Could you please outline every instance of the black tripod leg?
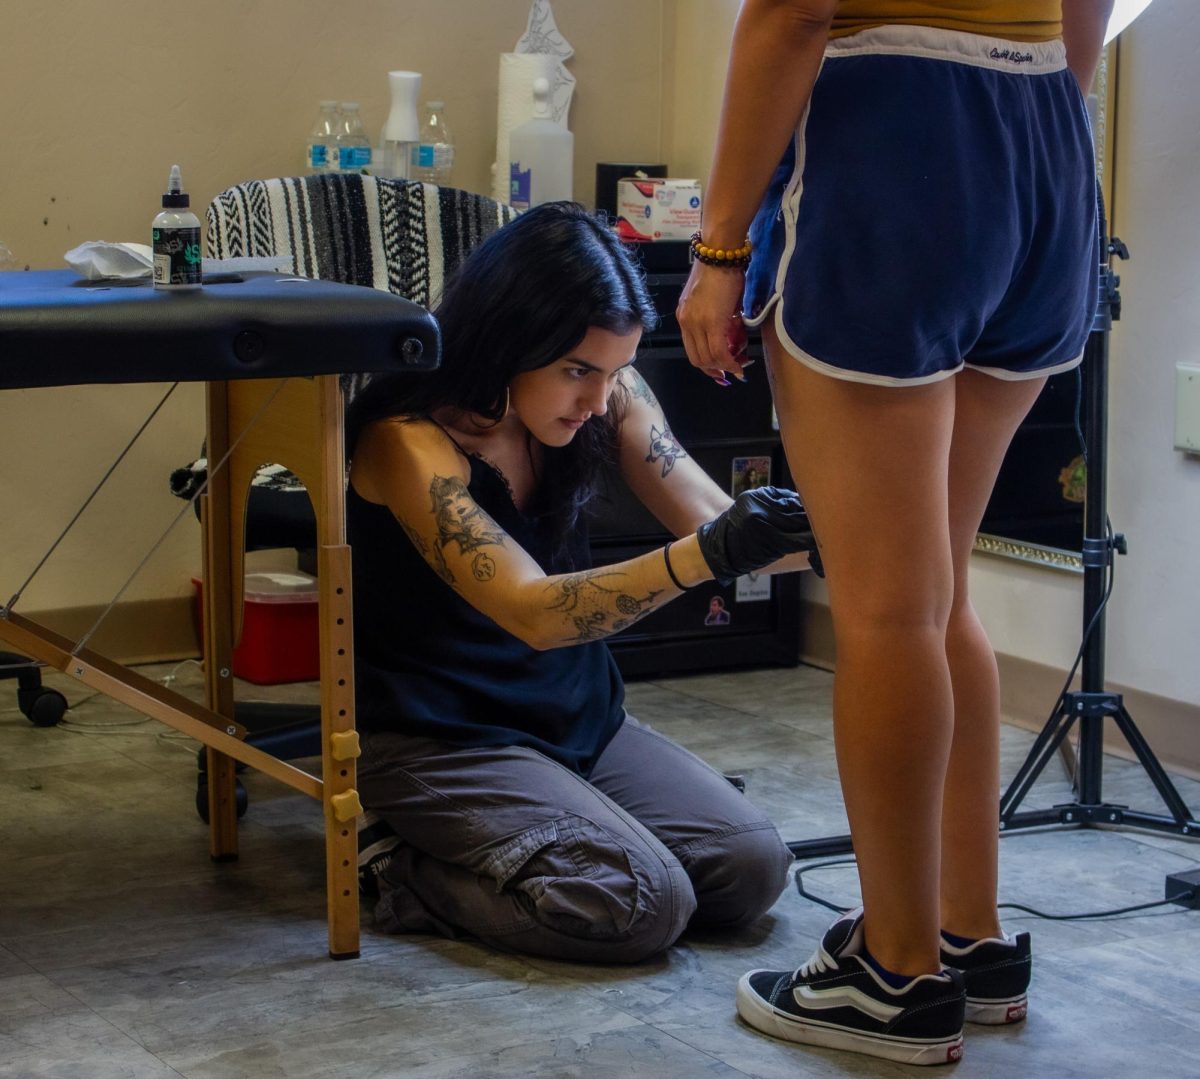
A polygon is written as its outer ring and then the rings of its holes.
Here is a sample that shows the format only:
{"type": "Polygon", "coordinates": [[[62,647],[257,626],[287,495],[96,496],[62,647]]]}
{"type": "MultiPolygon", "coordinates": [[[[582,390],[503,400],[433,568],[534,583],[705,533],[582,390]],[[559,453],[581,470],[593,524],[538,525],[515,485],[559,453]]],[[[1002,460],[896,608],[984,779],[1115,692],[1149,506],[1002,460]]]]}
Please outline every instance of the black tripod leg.
{"type": "Polygon", "coordinates": [[[1075,718],[1064,707],[1060,707],[1043,728],[1022,765],[1003,796],[1000,805],[1000,817],[1002,821],[1008,822],[1068,733],[1075,718]]]}
{"type": "Polygon", "coordinates": [[[1111,715],[1134,752],[1177,823],[1181,825],[1187,825],[1193,821],[1191,812],[1129,714],[1123,706],[1111,715]]]}

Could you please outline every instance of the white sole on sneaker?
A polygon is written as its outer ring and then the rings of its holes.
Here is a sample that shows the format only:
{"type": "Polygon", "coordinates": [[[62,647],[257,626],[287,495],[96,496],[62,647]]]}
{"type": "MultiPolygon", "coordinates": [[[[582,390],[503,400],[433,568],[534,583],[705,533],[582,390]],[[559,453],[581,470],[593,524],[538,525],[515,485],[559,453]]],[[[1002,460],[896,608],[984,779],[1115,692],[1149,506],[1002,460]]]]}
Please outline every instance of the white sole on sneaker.
{"type": "Polygon", "coordinates": [[[982,1025],[1003,1025],[1016,1023],[1024,1020],[1027,1016],[1028,1005],[1026,993],[1007,1000],[975,999],[967,996],[965,1016],[966,1021],[982,1025]]]}
{"type": "Polygon", "coordinates": [[[801,1020],[771,1005],[750,988],[749,980],[754,971],[739,979],[737,990],[737,1011],[742,1020],[758,1031],[779,1039],[795,1043],[851,1051],[912,1065],[934,1066],[955,1063],[963,1058],[963,1042],[961,1031],[951,1038],[935,1039],[919,1039],[879,1036],[849,1031],[842,1027],[810,1020],[801,1020]]]}

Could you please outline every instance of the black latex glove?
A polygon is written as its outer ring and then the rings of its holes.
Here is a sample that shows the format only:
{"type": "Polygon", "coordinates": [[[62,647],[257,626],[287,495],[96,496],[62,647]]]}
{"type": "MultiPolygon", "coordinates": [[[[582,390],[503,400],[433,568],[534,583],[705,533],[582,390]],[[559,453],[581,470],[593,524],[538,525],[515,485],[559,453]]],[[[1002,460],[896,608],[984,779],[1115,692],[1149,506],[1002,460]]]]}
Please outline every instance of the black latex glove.
{"type": "Polygon", "coordinates": [[[795,492],[773,487],[757,487],[742,493],[726,511],[697,529],[697,536],[702,555],[718,583],[728,585],[739,576],[759,570],[787,555],[801,551],[809,551],[812,568],[823,577],[814,537],[802,504],[795,492]]]}

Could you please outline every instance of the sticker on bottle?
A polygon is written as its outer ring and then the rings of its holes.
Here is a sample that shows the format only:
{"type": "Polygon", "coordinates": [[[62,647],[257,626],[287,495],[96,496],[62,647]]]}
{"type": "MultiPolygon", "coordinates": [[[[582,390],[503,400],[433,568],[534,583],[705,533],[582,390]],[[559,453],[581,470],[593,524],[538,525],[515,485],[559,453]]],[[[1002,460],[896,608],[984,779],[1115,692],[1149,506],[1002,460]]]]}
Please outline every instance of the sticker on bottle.
{"type": "Polygon", "coordinates": [[[201,259],[200,230],[196,228],[152,229],[153,284],[159,286],[201,285],[201,259]]]}
{"type": "Polygon", "coordinates": [[[515,209],[523,210],[530,208],[531,186],[531,168],[522,171],[519,162],[512,162],[510,168],[510,205],[515,209]]]}
{"type": "Polygon", "coordinates": [[[343,146],[338,149],[339,168],[343,170],[366,168],[371,164],[371,147],[343,146]]]}

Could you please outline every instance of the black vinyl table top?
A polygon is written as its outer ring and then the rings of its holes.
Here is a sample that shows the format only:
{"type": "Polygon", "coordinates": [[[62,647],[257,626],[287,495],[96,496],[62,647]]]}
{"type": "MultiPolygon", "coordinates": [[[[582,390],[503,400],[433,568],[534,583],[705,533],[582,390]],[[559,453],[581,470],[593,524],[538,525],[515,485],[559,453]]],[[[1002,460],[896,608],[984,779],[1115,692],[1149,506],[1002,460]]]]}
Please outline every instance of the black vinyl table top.
{"type": "Polygon", "coordinates": [[[366,287],[271,273],[237,274],[192,291],[155,290],[149,282],[83,281],[71,270],[0,272],[0,388],[146,382],[209,381],[436,368],[441,348],[436,322],[425,308],[394,294],[366,287]]]}

